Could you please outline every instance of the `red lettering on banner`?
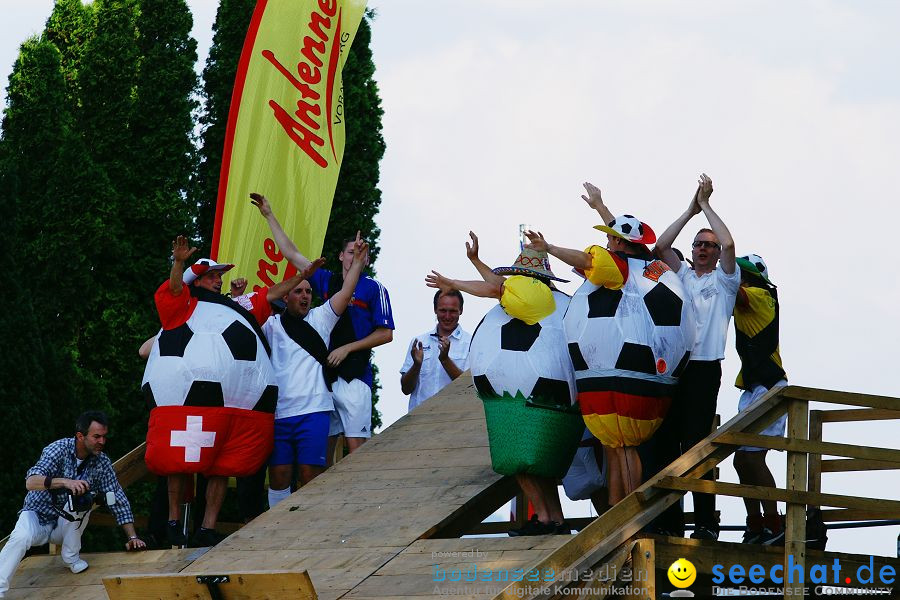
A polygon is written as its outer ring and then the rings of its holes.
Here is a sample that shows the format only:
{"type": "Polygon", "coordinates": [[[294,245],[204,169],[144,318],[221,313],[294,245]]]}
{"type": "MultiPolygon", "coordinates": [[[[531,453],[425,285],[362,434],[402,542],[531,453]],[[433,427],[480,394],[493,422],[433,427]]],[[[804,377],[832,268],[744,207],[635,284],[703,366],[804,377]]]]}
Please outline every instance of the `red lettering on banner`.
{"type": "Polygon", "coordinates": [[[319,0],[319,7],[326,15],[331,16],[335,16],[337,8],[334,0],[319,0]]]}
{"type": "Polygon", "coordinates": [[[270,100],[269,104],[273,109],[276,119],[283,128],[292,141],[299,147],[318,165],[323,168],[327,167],[327,161],[312,146],[313,143],[319,146],[324,146],[324,139],[308,130],[300,123],[296,121],[279,105],[274,100],[270,100]]]}
{"type": "MultiPolygon", "coordinates": [[[[297,64],[296,75],[290,71],[276,58],[271,50],[263,50],[262,55],[301,93],[301,99],[297,101],[297,110],[292,114],[273,99],[268,100],[275,118],[290,139],[320,167],[327,168],[328,162],[315,146],[324,147],[324,139],[313,132],[321,128],[315,117],[322,117],[321,95],[308,86],[318,84],[323,79],[320,68],[324,66],[324,57],[328,54],[326,45],[334,36],[332,19],[337,13],[337,3],[333,0],[319,0],[318,7],[320,12],[312,11],[307,25],[311,35],[304,35],[299,52],[301,59],[297,64]]],[[[336,62],[339,55],[333,47],[329,57],[327,90],[333,90],[333,80],[336,74],[336,62]]],[[[326,113],[329,125],[328,131],[329,141],[334,154],[334,142],[331,127],[331,115],[326,113]]],[[[331,109],[331,98],[327,98],[327,108],[329,113],[331,109]]],[[[340,29],[340,17],[336,28],[340,29]]]]}
{"type": "MultiPolygon", "coordinates": [[[[270,287],[274,285],[274,277],[278,275],[279,271],[279,263],[285,260],[284,256],[278,249],[273,239],[267,238],[263,242],[263,251],[266,257],[273,262],[270,263],[263,259],[258,260],[258,267],[257,276],[262,283],[270,287]]],[[[297,268],[289,261],[281,280],[286,280],[297,274],[297,268]]],[[[264,288],[259,285],[253,285],[253,292],[258,292],[264,288]]]]}
{"type": "Polygon", "coordinates": [[[266,238],[263,244],[265,255],[272,261],[276,263],[281,262],[284,258],[282,253],[279,252],[275,243],[271,238],[266,238]]]}
{"type": "Polygon", "coordinates": [[[260,259],[258,263],[259,270],[257,272],[257,277],[268,286],[273,286],[274,282],[270,275],[277,275],[278,269],[277,265],[271,264],[262,259],[260,259]]]}

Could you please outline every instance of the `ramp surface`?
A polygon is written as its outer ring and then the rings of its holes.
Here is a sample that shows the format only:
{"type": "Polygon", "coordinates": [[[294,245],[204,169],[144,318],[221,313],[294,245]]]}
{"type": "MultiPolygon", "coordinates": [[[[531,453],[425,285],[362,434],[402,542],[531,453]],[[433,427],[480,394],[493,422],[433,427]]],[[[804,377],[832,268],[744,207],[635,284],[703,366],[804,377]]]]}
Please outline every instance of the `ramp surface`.
{"type": "Polygon", "coordinates": [[[483,410],[472,389],[471,378],[466,375],[390,427],[296,493],[207,552],[191,550],[84,556],[92,566],[84,575],[71,575],[57,556],[30,557],[23,562],[13,580],[9,598],[61,598],[78,586],[78,598],[106,598],[99,579],[113,575],[154,572],[223,573],[268,570],[307,570],[321,600],[335,599],[349,592],[421,538],[428,537],[453,522],[481,498],[500,488],[509,488],[509,482],[491,470],[483,410]]]}

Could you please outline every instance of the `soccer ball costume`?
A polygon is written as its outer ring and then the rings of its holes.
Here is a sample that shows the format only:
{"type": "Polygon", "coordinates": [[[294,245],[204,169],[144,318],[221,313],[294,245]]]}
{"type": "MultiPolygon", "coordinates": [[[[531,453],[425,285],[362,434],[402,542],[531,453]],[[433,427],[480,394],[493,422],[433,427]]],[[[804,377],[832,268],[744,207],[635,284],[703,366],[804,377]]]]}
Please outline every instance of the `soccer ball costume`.
{"type": "Polygon", "coordinates": [[[548,286],[534,277],[553,278],[546,256],[525,249],[513,266],[495,269],[496,274],[513,274],[506,280],[500,304],[487,313],[473,334],[469,355],[469,362],[477,392],[484,405],[493,469],[503,475],[528,474],[547,477],[562,477],[570,465],[584,427],[575,403],[575,381],[571,362],[566,349],[566,339],[562,321],[569,299],[565,293],[550,290],[548,286]],[[535,269],[530,263],[536,260],[542,263],[535,269]]]}
{"type": "Polygon", "coordinates": [[[695,333],[693,312],[679,277],[664,263],[649,256],[636,256],[611,252],[599,246],[591,246],[584,251],[591,256],[592,266],[584,272],[586,280],[571,299],[564,321],[577,383],[577,396],[586,426],[604,445],[610,447],[637,446],[648,439],[659,426],[668,409],[678,376],[688,362],[695,333]]]}
{"type": "MultiPolygon", "coordinates": [[[[142,387],[146,402],[151,409],[145,459],[149,469],[159,475],[201,473],[207,476],[246,476],[256,472],[272,451],[274,414],[277,398],[277,383],[269,356],[270,350],[259,324],[270,315],[266,288],[234,301],[214,292],[187,284],[176,297],[169,291],[169,282],[164,282],[156,292],[155,299],[163,327],[155,341],[143,376],[142,387]]],[[[185,282],[194,280],[186,271],[185,282]]]]}

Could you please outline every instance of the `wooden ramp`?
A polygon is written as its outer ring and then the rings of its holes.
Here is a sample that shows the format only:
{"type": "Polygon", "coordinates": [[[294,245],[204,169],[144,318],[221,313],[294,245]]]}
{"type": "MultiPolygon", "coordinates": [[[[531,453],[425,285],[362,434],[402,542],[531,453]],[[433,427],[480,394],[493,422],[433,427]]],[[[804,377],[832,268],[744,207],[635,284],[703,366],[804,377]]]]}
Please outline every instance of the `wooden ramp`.
{"type": "MultiPolygon", "coordinates": [[[[826,521],[900,518],[900,505],[893,485],[885,498],[858,498],[850,489],[843,494],[823,493],[823,472],[900,468],[900,450],[823,442],[823,423],[900,419],[900,399],[792,387],[774,391],[738,415],[575,536],[460,538],[462,534],[485,529],[477,524],[516,494],[515,482],[492,472],[483,414],[468,377],[463,377],[298,492],[211,549],[85,556],[92,566],[85,574],[70,575],[57,557],[32,557],[23,562],[13,582],[9,598],[107,598],[102,582],[113,598],[305,598],[369,600],[446,595],[475,599],[518,600],[525,598],[606,598],[615,594],[597,591],[622,583],[624,570],[644,572],[650,594],[624,592],[627,597],[656,597],[666,586],[665,570],[676,555],[696,561],[698,580],[708,587],[711,565],[746,558],[765,565],[796,563],[807,565],[838,558],[847,566],[864,564],[868,557],[806,551],[805,541],[805,507],[834,507],[823,511],[826,521]],[[787,502],[786,549],[646,536],[640,530],[664,509],[692,490],[787,502]],[[698,479],[744,443],[786,450],[788,480],[780,490],[698,479]],[[239,582],[220,594],[198,586],[197,576],[226,575],[239,582]],[[789,439],[760,436],[756,433],[787,411],[789,439]],[[301,590],[302,594],[246,593],[252,581],[265,581],[268,589],[301,590]],[[826,411],[808,409],[810,400],[858,407],[826,411]],[[528,580],[523,574],[537,573],[539,579],[528,580]]],[[[897,559],[878,557],[874,563],[900,569],[897,559]]],[[[140,476],[130,459],[130,477],[140,476]]]]}
{"type": "Polygon", "coordinates": [[[106,598],[100,580],[109,576],[152,572],[194,574],[237,573],[257,571],[308,571],[320,599],[327,600],[347,594],[421,538],[440,536],[453,537],[482,520],[514,495],[515,485],[491,470],[483,412],[467,375],[401,419],[292,496],[206,552],[192,550],[133,554],[121,553],[83,556],[92,566],[84,574],[73,575],[66,570],[57,555],[26,558],[13,578],[9,598],[60,598],[76,592],[79,598],[106,598]]]}

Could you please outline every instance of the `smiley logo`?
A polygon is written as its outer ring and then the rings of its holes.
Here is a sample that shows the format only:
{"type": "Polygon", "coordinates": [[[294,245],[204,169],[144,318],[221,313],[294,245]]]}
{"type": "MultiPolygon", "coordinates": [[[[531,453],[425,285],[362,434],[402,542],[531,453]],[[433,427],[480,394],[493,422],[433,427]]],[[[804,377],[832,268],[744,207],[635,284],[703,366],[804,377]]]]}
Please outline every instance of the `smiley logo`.
{"type": "Polygon", "coordinates": [[[680,558],[671,564],[667,572],[668,578],[672,585],[678,588],[686,588],[693,584],[696,578],[697,572],[693,564],[685,558],[680,558]]]}

